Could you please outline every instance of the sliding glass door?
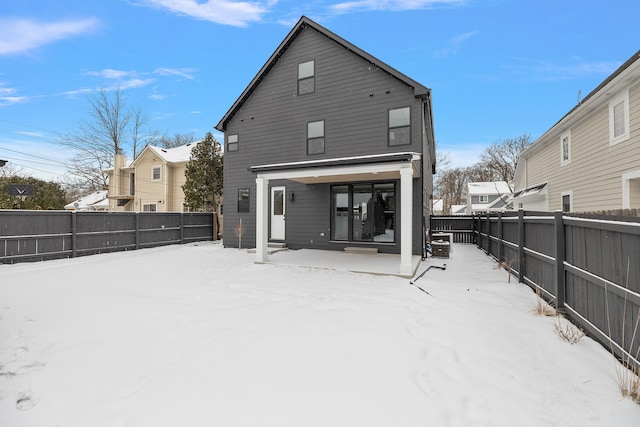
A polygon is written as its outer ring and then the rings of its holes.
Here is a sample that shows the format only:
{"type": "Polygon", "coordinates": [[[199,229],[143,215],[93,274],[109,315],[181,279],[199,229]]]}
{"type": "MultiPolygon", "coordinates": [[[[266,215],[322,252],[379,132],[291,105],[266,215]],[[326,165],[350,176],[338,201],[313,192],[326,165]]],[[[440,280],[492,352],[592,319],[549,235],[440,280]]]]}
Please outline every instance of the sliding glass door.
{"type": "Polygon", "coordinates": [[[347,185],[336,185],[331,187],[331,203],[332,209],[331,234],[332,240],[364,242],[395,242],[395,182],[385,183],[359,183],[347,185]]]}

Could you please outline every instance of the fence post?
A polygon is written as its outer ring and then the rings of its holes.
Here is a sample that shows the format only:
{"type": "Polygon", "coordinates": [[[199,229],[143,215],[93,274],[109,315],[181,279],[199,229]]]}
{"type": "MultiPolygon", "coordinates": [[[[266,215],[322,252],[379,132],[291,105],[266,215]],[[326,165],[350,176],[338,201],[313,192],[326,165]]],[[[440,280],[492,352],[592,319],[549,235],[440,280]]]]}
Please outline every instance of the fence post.
{"type": "Polygon", "coordinates": [[[71,215],[71,258],[75,258],[77,254],[77,215],[76,211],[72,211],[71,215]]]}
{"type": "Polygon", "coordinates": [[[139,240],[139,231],[140,227],[139,212],[135,212],[134,216],[135,228],[135,250],[138,250],[140,245],[139,240]]]}
{"type": "Polygon", "coordinates": [[[182,212],[180,212],[180,244],[184,244],[184,213],[182,212]]]}
{"type": "Polygon", "coordinates": [[[524,214],[524,210],[520,209],[518,215],[518,277],[519,283],[524,283],[525,273],[525,262],[524,245],[525,239],[524,214]]]}
{"type": "Polygon", "coordinates": [[[478,249],[481,249],[481,224],[480,215],[477,216],[477,219],[474,213],[473,217],[474,223],[474,229],[475,231],[477,227],[476,238],[476,243],[478,247],[478,249]]]}
{"type": "Polygon", "coordinates": [[[498,228],[497,232],[498,236],[497,235],[498,241],[498,249],[497,258],[499,263],[503,261],[502,257],[503,247],[503,231],[502,212],[498,212],[498,228]]]}
{"type": "Polygon", "coordinates": [[[554,223],[556,244],[555,278],[556,286],[556,309],[561,312],[564,308],[566,298],[565,289],[565,272],[564,267],[565,255],[565,241],[563,219],[563,211],[557,210],[554,215],[555,219],[554,223]]]}

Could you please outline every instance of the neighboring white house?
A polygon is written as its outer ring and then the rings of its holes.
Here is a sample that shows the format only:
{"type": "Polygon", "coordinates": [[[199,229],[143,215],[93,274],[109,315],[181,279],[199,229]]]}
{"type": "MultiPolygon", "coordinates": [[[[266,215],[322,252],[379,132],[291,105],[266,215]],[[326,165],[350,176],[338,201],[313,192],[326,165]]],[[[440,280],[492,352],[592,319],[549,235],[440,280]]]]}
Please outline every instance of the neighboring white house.
{"type": "Polygon", "coordinates": [[[432,214],[435,215],[443,215],[444,213],[444,201],[441,197],[437,199],[433,199],[432,208],[432,214]]]}
{"type": "Polygon", "coordinates": [[[553,211],[558,210],[577,212],[602,211],[640,208],[640,50],[632,56],[522,153],[519,157],[514,177],[515,192],[514,209],[553,211]]]}
{"type": "Polygon", "coordinates": [[[507,182],[501,181],[495,182],[472,182],[468,183],[467,203],[465,213],[470,214],[484,212],[498,212],[512,209],[511,199],[512,195],[512,188],[507,182]]]}
{"type": "Polygon", "coordinates": [[[65,210],[76,211],[108,211],[109,209],[108,190],[103,190],[92,193],[66,205],[64,207],[65,210]]]}

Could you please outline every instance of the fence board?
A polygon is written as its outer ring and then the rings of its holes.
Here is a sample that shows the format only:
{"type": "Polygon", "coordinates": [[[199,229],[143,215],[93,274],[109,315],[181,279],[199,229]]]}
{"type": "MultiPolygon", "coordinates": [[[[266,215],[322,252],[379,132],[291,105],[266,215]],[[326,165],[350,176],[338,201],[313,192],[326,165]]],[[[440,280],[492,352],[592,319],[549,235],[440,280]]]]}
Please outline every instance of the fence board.
{"type": "Polygon", "coordinates": [[[44,260],[126,250],[195,241],[213,240],[215,218],[213,213],[148,213],[106,212],[23,211],[0,210],[0,263],[8,263],[44,260]]]}
{"type": "MultiPolygon", "coordinates": [[[[636,261],[640,252],[640,222],[615,220],[602,216],[591,218],[586,215],[572,216],[560,213],[519,211],[488,215],[484,214],[475,217],[475,239],[478,246],[499,261],[509,262],[521,281],[533,288],[542,288],[546,296],[555,302],[560,309],[566,308],[566,315],[609,349],[613,348],[617,356],[625,358],[640,366],[640,362],[637,358],[640,347],[640,331],[635,330],[640,318],[640,263],[636,261]],[[630,341],[635,331],[635,340],[630,341]]],[[[447,217],[448,224],[442,227],[456,228],[456,216],[447,217]]]]}

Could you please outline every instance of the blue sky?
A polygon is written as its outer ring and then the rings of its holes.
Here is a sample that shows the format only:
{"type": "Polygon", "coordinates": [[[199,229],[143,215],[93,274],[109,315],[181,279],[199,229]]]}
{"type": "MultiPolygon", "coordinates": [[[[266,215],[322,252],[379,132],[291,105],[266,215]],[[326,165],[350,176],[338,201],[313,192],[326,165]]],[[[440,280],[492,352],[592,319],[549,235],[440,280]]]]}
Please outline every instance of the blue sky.
{"type": "Polygon", "coordinates": [[[0,159],[8,160],[25,173],[45,179],[64,181],[64,162],[74,154],[56,143],[57,134],[69,132],[88,117],[88,96],[101,89],[121,88],[130,106],[142,109],[151,119],[145,129],[169,134],[192,134],[199,139],[211,130],[219,140],[223,139],[213,128],[303,14],[369,53],[433,90],[435,131],[439,150],[449,153],[453,166],[467,166],[476,162],[481,151],[495,141],[527,134],[537,139],[577,103],[579,91],[585,96],[640,48],[640,2],[633,0],[374,0],[268,0],[264,1],[196,0],[23,0],[0,2],[0,159]]]}

